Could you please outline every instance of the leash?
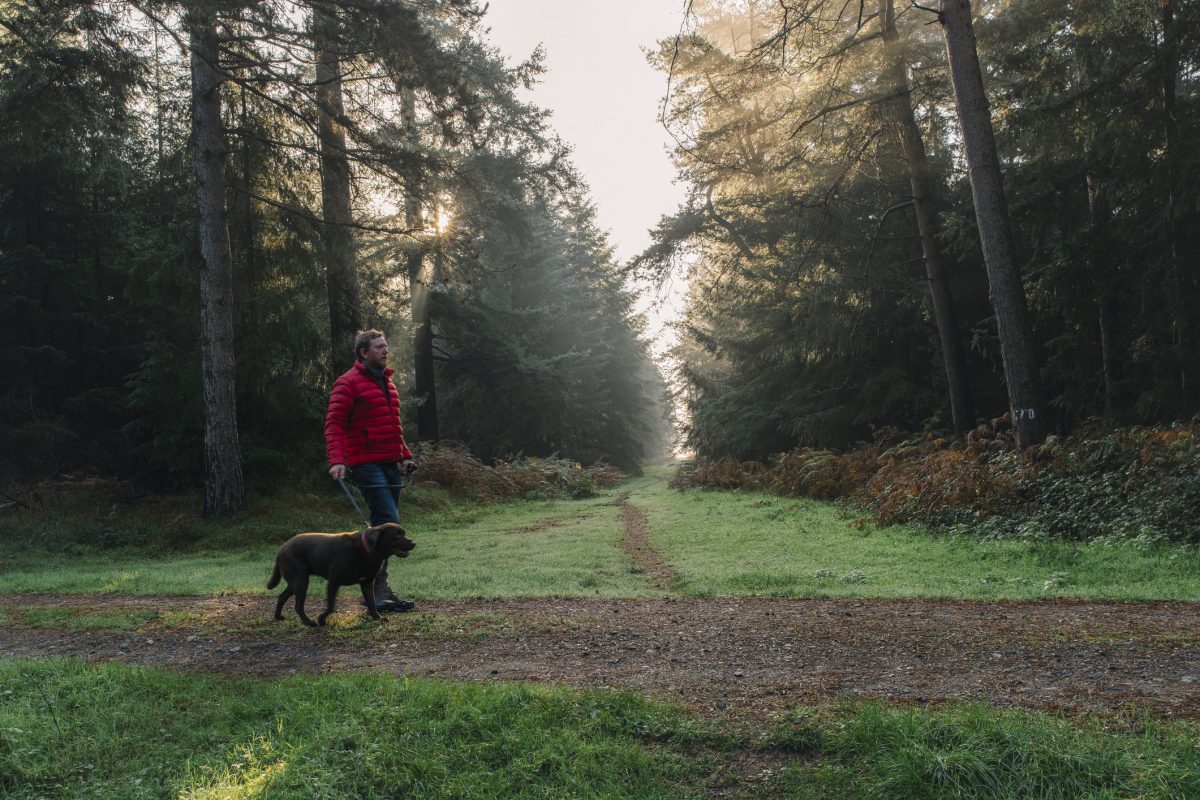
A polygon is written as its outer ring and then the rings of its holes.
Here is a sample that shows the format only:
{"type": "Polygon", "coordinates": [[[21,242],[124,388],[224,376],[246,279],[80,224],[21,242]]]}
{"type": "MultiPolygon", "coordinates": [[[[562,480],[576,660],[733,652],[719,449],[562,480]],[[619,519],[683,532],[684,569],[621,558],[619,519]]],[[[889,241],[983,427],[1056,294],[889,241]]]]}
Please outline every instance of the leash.
{"type": "Polygon", "coordinates": [[[346,484],[343,478],[337,478],[337,481],[341,487],[357,515],[363,522],[365,528],[371,527],[369,521],[363,513],[346,484]]]}
{"type": "MultiPolygon", "coordinates": [[[[365,528],[371,527],[369,520],[363,513],[352,493],[347,486],[343,478],[336,479],[357,515],[363,523],[365,528]]],[[[396,485],[389,484],[368,486],[363,488],[391,488],[402,489],[405,485],[402,478],[400,484],[396,485]]]]}

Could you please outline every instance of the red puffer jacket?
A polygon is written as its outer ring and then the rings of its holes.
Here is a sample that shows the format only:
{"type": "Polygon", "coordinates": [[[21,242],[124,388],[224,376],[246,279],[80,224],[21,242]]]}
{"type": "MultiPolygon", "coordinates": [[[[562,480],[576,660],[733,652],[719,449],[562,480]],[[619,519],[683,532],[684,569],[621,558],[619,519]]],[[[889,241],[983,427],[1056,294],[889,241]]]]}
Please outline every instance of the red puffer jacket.
{"type": "Polygon", "coordinates": [[[370,462],[395,462],[411,458],[411,452],[404,441],[399,408],[399,394],[391,379],[393,369],[385,369],[387,390],[386,394],[364,364],[356,361],[354,366],[336,380],[332,389],[325,425],[325,435],[328,461],[330,466],[345,464],[351,467],[370,462]]]}

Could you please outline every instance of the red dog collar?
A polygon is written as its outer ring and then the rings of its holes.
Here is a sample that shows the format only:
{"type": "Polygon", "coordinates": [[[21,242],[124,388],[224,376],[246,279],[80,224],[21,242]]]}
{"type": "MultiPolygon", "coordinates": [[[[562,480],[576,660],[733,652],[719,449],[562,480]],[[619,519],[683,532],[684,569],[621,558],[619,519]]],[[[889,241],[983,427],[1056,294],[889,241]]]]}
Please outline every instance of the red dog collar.
{"type": "Polygon", "coordinates": [[[369,529],[365,529],[361,532],[360,539],[361,543],[364,550],[368,553],[372,553],[373,550],[368,541],[367,534],[369,529]]]}

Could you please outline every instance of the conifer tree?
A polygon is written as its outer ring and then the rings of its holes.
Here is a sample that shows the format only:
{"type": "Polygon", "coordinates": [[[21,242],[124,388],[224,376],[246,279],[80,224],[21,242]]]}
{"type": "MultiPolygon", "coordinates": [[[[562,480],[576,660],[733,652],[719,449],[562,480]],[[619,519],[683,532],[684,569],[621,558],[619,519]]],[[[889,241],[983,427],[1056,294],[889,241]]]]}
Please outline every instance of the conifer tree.
{"type": "Polygon", "coordinates": [[[245,497],[237,420],[235,384],[236,369],[233,342],[233,294],[232,257],[225,200],[225,164],[227,152],[221,108],[221,75],[216,10],[203,4],[192,5],[185,19],[190,38],[193,112],[192,134],[195,159],[199,243],[201,256],[200,287],[200,343],[203,379],[205,487],[203,516],[227,516],[241,509],[245,497]]]}

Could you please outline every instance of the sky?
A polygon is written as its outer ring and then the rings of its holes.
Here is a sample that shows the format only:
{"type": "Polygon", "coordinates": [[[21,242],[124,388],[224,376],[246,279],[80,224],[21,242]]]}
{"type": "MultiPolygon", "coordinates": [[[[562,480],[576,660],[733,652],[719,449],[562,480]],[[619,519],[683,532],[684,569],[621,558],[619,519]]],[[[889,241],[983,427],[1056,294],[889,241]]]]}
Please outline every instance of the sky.
{"type": "MultiPolygon", "coordinates": [[[[661,102],[666,90],[666,76],[648,65],[643,50],[654,47],[657,39],[674,37],[680,29],[687,0],[491,0],[483,23],[492,30],[487,38],[513,64],[524,61],[540,43],[545,48],[547,71],[531,96],[535,104],[552,111],[552,126],[573,148],[572,160],[589,185],[600,227],[608,231],[619,261],[629,261],[651,243],[649,233],[662,215],[673,213],[684,198],[684,187],[673,183],[675,173],[667,151],[671,139],[658,121],[661,102]]],[[[674,292],[665,292],[661,308],[647,308],[654,328],[661,326],[679,307],[678,286],[674,292]]]]}

